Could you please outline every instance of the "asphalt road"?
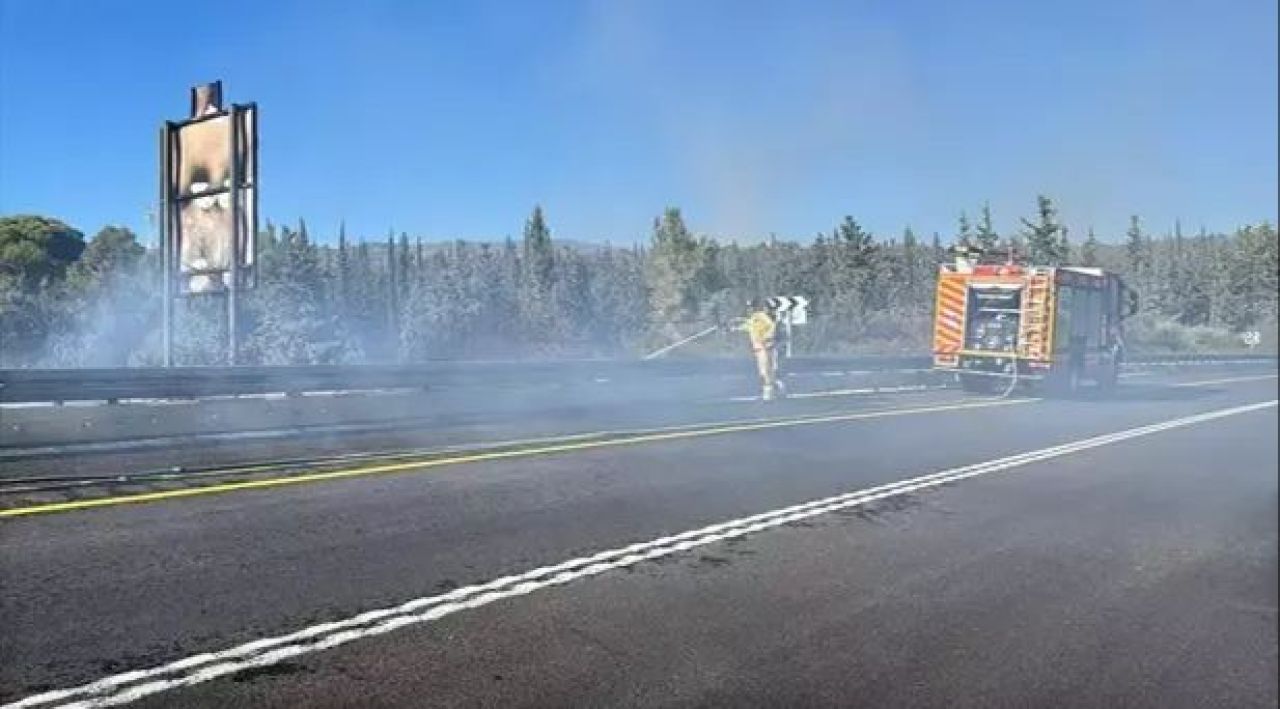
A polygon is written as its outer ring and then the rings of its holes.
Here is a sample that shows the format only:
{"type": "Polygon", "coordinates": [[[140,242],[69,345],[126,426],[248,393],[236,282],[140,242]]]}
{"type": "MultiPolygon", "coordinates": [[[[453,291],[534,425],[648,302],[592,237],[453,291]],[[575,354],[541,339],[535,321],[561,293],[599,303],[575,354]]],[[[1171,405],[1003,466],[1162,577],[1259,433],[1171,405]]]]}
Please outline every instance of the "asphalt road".
{"type": "Polygon", "coordinates": [[[78,494],[106,505],[0,519],[0,702],[104,680],[92,691],[55,696],[48,702],[137,700],[137,706],[1276,706],[1277,694],[1277,408],[1238,408],[1276,400],[1276,378],[1254,373],[1136,377],[1111,401],[978,401],[947,392],[702,409],[705,419],[738,423],[656,434],[623,443],[606,439],[486,458],[360,470],[331,479],[221,490],[186,489],[191,496],[116,505],[112,488],[78,494]],[[882,499],[836,496],[941,472],[954,475],[884,490],[882,499]],[[822,504],[770,514],[819,499],[822,504]]]}

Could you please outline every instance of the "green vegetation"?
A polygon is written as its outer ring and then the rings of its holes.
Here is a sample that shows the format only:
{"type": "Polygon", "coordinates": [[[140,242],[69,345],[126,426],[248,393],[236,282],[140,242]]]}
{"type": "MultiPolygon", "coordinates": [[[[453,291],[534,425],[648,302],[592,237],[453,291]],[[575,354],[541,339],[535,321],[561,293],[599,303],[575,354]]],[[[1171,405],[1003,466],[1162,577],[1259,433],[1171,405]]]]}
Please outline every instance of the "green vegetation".
{"type": "MultiPolygon", "coordinates": [[[[435,359],[632,355],[741,315],[753,296],[802,294],[812,300],[810,324],[796,330],[796,351],[814,353],[927,351],[936,267],[948,258],[938,234],[926,243],[908,227],[898,238],[876,237],[848,215],[808,242],[771,238],[759,244],[719,243],[692,232],[678,209],[669,208],[655,219],[647,245],[630,247],[557,243],[543,209],[533,209],[519,242],[425,244],[402,234],[378,243],[351,240],[341,225],[332,245],[318,245],[303,222],[295,228],[268,224],[259,237],[257,287],[245,294],[242,315],[243,362],[270,364],[384,362],[435,359]]],[[[1278,236],[1270,223],[1243,227],[1230,234],[1148,235],[1136,215],[1120,243],[1097,236],[1090,226],[1079,248],[1071,246],[1052,200],[1040,195],[1034,216],[1005,238],[995,232],[989,207],[983,204],[976,226],[962,213],[955,236],[978,244],[1023,247],[1040,263],[1095,265],[1121,272],[1142,295],[1142,310],[1130,327],[1131,346],[1145,351],[1242,350],[1241,332],[1261,331],[1264,351],[1276,351],[1278,236]]],[[[24,215],[0,218],[0,366],[102,366],[159,364],[161,347],[158,260],[125,228],[105,227],[86,242],[80,232],[56,219],[24,215]]],[[[213,364],[225,361],[224,300],[206,295],[177,303],[176,354],[181,364],[213,364]]],[[[729,334],[699,343],[694,351],[741,351],[741,337],[729,334]]]]}

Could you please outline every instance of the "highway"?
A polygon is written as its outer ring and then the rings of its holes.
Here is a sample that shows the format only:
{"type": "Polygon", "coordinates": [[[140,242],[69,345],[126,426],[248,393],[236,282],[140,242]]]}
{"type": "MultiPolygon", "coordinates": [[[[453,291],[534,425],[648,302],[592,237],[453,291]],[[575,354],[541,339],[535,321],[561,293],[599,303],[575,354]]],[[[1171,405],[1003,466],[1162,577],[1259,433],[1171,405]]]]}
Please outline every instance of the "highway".
{"type": "MultiPolygon", "coordinates": [[[[8,706],[271,707],[565,706],[1274,707],[1277,703],[1277,385],[1275,369],[1151,372],[1128,379],[1113,400],[983,399],[948,390],[805,398],[772,404],[734,400],[611,414],[531,417],[473,435],[448,438],[451,450],[381,459],[332,461],[146,485],[108,485],[0,499],[0,700],[8,706]]],[[[202,450],[67,458],[64,478],[201,460],[202,450]]],[[[395,439],[364,437],[346,449],[398,450],[435,441],[400,432],[395,439]]]]}

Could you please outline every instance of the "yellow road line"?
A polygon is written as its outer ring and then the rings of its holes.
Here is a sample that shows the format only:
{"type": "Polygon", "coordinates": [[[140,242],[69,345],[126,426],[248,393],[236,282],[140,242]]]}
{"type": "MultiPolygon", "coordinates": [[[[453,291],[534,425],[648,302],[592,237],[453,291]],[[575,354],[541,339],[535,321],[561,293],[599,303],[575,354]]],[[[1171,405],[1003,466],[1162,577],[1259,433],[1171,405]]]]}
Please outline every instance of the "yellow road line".
{"type": "Polygon", "coordinates": [[[249,481],[231,482],[191,488],[43,504],[0,510],[0,518],[20,517],[118,505],[144,503],[246,490],[260,489],[463,464],[520,458],[656,442],[696,438],[733,433],[879,418],[1029,403],[1037,399],[1000,399],[924,407],[889,409],[866,412],[826,415],[725,425],[710,424],[704,428],[637,435],[613,439],[575,442],[509,450],[482,452],[437,459],[377,465],[249,481]]]}

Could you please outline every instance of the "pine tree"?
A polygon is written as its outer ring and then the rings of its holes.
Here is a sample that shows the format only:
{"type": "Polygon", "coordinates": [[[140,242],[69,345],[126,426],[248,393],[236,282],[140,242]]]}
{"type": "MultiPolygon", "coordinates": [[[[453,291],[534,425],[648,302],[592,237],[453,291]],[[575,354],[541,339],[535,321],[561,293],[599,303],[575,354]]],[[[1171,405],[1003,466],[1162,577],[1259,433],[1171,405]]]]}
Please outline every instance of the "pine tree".
{"type": "Polygon", "coordinates": [[[989,251],[997,248],[999,241],[999,235],[995,230],[993,225],[989,202],[984,202],[981,212],[981,215],[976,234],[977,245],[984,251],[989,251]]]}
{"type": "Polygon", "coordinates": [[[876,274],[872,265],[877,255],[873,236],[867,232],[850,216],[846,216],[833,232],[831,245],[833,260],[833,284],[839,295],[848,300],[859,314],[871,306],[869,301],[876,284],[876,274]]]}
{"type": "Polygon", "coordinates": [[[517,343],[522,335],[522,321],[520,311],[521,261],[515,241],[509,235],[504,241],[499,257],[499,281],[497,285],[501,310],[497,327],[503,338],[512,343],[517,343]]]}
{"type": "Polygon", "coordinates": [[[1139,215],[1131,215],[1129,228],[1126,232],[1126,270],[1136,279],[1144,278],[1151,264],[1150,246],[1142,231],[1139,215]]]}
{"type": "Polygon", "coordinates": [[[1243,290],[1247,303],[1245,316],[1237,319],[1237,326],[1258,327],[1266,324],[1274,335],[1277,322],[1278,308],[1277,298],[1280,291],[1280,246],[1278,242],[1276,228],[1267,221],[1255,226],[1247,226],[1237,230],[1232,240],[1237,261],[1241,264],[1243,290]]]}
{"type": "Polygon", "coordinates": [[[1057,220],[1057,212],[1050,198],[1044,195],[1037,195],[1037,218],[1035,222],[1025,219],[1021,220],[1024,226],[1024,232],[1029,259],[1034,263],[1040,265],[1062,265],[1069,256],[1068,250],[1069,246],[1065,239],[1063,227],[1057,220]]]}
{"type": "Polygon", "coordinates": [[[413,266],[413,253],[410,249],[410,243],[407,233],[401,232],[399,239],[396,257],[397,263],[397,301],[402,302],[408,298],[408,288],[413,278],[414,271],[413,266]]]}
{"type": "Polygon", "coordinates": [[[665,330],[667,336],[678,334],[673,325],[695,319],[698,315],[700,300],[706,295],[699,278],[707,271],[708,247],[706,241],[695,238],[686,227],[678,208],[668,207],[662,215],[654,220],[651,247],[648,254],[647,278],[650,294],[650,306],[652,323],[665,330]]]}
{"type": "Polygon", "coordinates": [[[974,245],[972,228],[966,213],[962,211],[959,216],[958,221],[958,226],[957,243],[962,246],[968,247],[974,245]]]}
{"type": "Polygon", "coordinates": [[[644,256],[635,250],[621,250],[607,248],[595,260],[590,273],[590,289],[595,317],[592,323],[592,340],[598,344],[603,354],[615,354],[644,343],[646,330],[648,294],[645,281],[644,256]]]}
{"type": "Polygon", "coordinates": [[[920,279],[918,245],[916,237],[910,225],[904,228],[902,240],[902,254],[904,277],[903,291],[908,299],[912,300],[916,297],[920,279]]]}
{"type": "Polygon", "coordinates": [[[906,292],[907,304],[912,310],[931,307],[938,263],[931,247],[922,247],[912,229],[908,227],[904,230],[903,241],[903,252],[908,282],[906,292]]]}
{"type": "Polygon", "coordinates": [[[385,330],[387,338],[383,346],[387,352],[399,352],[398,345],[402,338],[400,330],[400,311],[401,307],[399,262],[396,257],[396,248],[394,230],[389,230],[386,243],[386,261],[385,302],[386,306],[385,315],[385,330]]]}
{"type": "Polygon", "coordinates": [[[522,326],[527,338],[534,342],[544,343],[554,338],[557,315],[552,295],[556,274],[556,259],[550,230],[546,223],[543,211],[539,205],[535,205],[532,214],[525,223],[523,231],[520,288],[520,307],[522,326]]]}
{"type": "Polygon", "coordinates": [[[276,246],[263,254],[262,282],[249,300],[250,314],[255,325],[247,338],[246,349],[250,359],[262,364],[303,364],[336,363],[348,360],[351,353],[347,339],[343,335],[336,314],[325,307],[323,271],[318,250],[311,242],[304,222],[300,222],[298,231],[283,230],[276,246]]]}
{"type": "Polygon", "coordinates": [[[393,341],[393,334],[387,329],[388,295],[386,285],[387,273],[376,261],[369,243],[361,240],[352,253],[352,277],[349,282],[348,298],[350,317],[346,323],[346,328],[359,344],[359,349],[364,352],[369,361],[386,361],[392,353],[387,346],[393,341]]]}
{"type": "Polygon", "coordinates": [[[1099,261],[1098,250],[1099,244],[1092,226],[1090,226],[1087,233],[1087,238],[1083,243],[1081,249],[1081,265],[1088,267],[1095,267],[1099,265],[1099,261]]]}
{"type": "Polygon", "coordinates": [[[555,319],[553,324],[554,340],[559,351],[570,351],[581,344],[589,331],[588,325],[593,315],[593,309],[589,297],[589,277],[586,263],[582,255],[567,247],[562,247],[554,262],[555,274],[551,293],[551,297],[555,319]]]}
{"type": "MultiPolygon", "coordinates": [[[[345,221],[342,221],[339,227],[335,290],[337,304],[341,310],[345,310],[350,292],[351,266],[345,227],[345,221]]],[[[346,313],[342,311],[340,314],[345,317],[346,313]]]]}

